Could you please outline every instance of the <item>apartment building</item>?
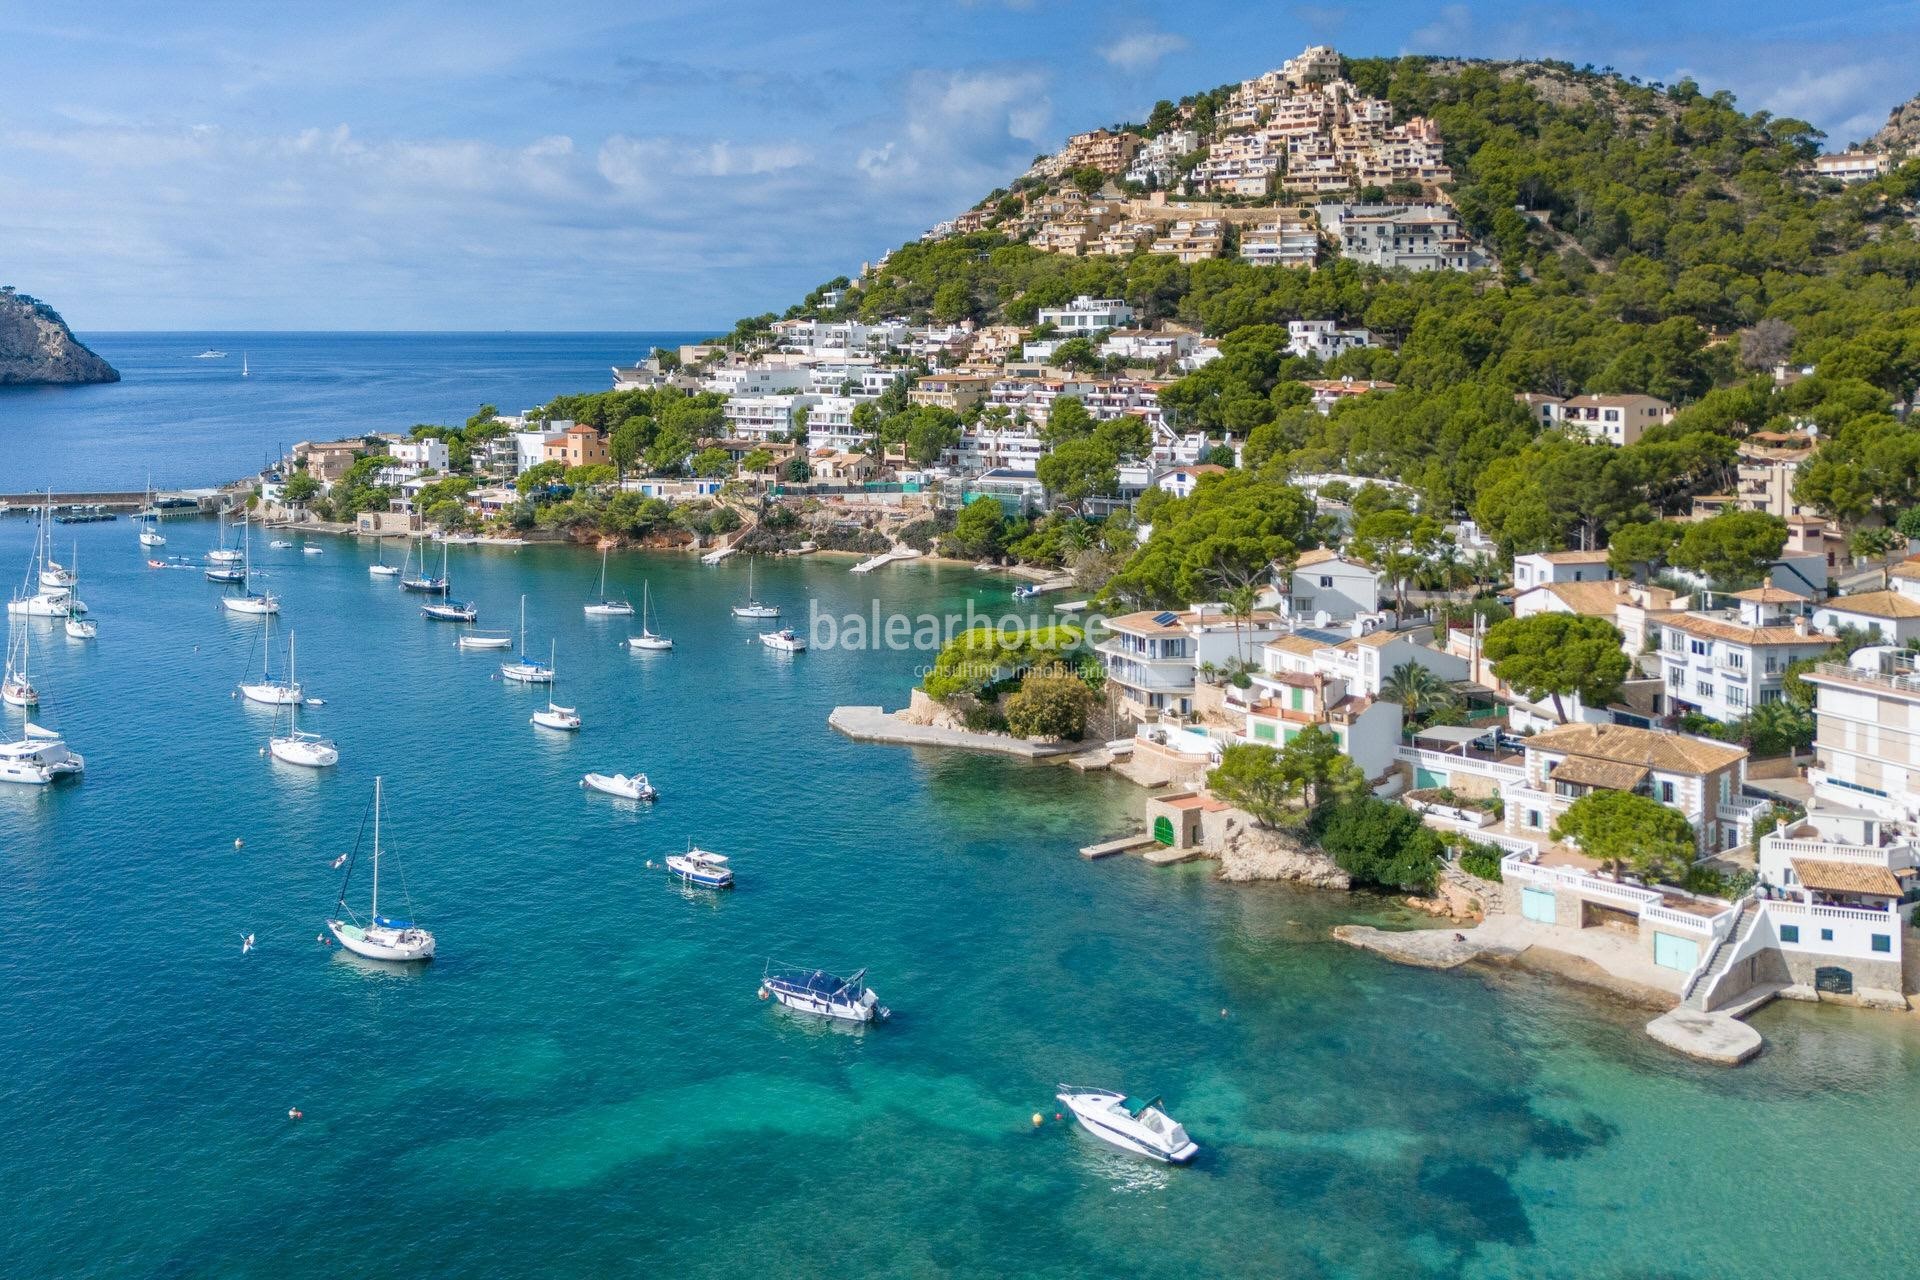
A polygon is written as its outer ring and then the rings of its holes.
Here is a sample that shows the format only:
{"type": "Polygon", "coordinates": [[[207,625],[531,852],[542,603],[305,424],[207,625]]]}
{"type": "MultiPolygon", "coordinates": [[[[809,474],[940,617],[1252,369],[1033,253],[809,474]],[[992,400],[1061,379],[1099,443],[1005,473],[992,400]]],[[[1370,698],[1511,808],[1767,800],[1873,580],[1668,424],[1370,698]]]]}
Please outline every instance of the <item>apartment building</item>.
{"type": "Polygon", "coordinates": [[[1443,270],[1468,271],[1487,264],[1485,258],[1465,235],[1457,214],[1450,206],[1435,204],[1395,205],[1321,204],[1315,209],[1321,228],[1342,254],[1382,268],[1416,271],[1443,270]]]}
{"type": "Polygon", "coordinates": [[[1849,184],[1868,181],[1881,176],[1891,169],[1891,158],[1884,153],[1862,152],[1843,152],[1818,156],[1815,160],[1815,171],[1818,176],[1849,184]]]}
{"type": "Polygon", "coordinates": [[[1618,395],[1588,394],[1561,401],[1552,411],[1551,420],[1557,425],[1582,432],[1597,442],[1623,447],[1636,443],[1647,427],[1671,421],[1674,414],[1673,405],[1657,397],[1634,394],[1618,395]]]}
{"type": "Polygon", "coordinates": [[[1865,810],[1890,821],[1920,823],[1920,668],[1911,652],[1875,647],[1861,650],[1846,662],[1820,662],[1802,678],[1816,690],[1816,764],[1807,771],[1816,799],[1824,803],[1865,810]]]}
{"type": "Polygon", "coordinates": [[[1343,328],[1335,320],[1290,320],[1288,324],[1287,352],[1295,356],[1317,359],[1325,363],[1348,351],[1377,345],[1373,334],[1363,327],[1343,328]]]}
{"type": "Polygon", "coordinates": [[[1183,263],[1190,264],[1220,257],[1225,247],[1226,223],[1217,219],[1182,219],[1172,223],[1150,246],[1151,253],[1173,256],[1183,263]]]}
{"type": "Polygon", "coordinates": [[[546,440],[544,446],[544,461],[560,461],[570,470],[577,467],[608,464],[612,461],[606,440],[596,428],[577,424],[569,426],[557,435],[546,440]]]}
{"type": "Polygon", "coordinates": [[[1177,162],[1200,147],[1199,133],[1189,128],[1175,128],[1167,130],[1145,142],[1133,159],[1126,172],[1127,180],[1157,189],[1171,186],[1178,174],[1177,162]]]}
{"type": "Polygon", "coordinates": [[[1122,328],[1131,324],[1134,318],[1133,309],[1121,299],[1097,299],[1081,294],[1066,306],[1039,308],[1037,319],[1040,324],[1053,326],[1061,332],[1070,336],[1088,335],[1103,330],[1122,328]]]}
{"type": "Polygon", "coordinates": [[[822,402],[823,397],[811,393],[785,392],[770,394],[734,396],[728,399],[721,409],[729,432],[734,437],[761,440],[785,440],[790,438],[798,425],[796,415],[798,410],[805,408],[811,413],[812,407],[822,402]]]}
{"type": "Polygon", "coordinates": [[[963,412],[986,399],[997,379],[991,374],[954,374],[929,375],[918,378],[908,394],[912,404],[941,408],[958,413],[963,412]]]}
{"type": "Polygon", "coordinates": [[[1372,782],[1378,783],[1396,767],[1403,717],[1399,704],[1369,695],[1339,657],[1339,646],[1352,638],[1312,631],[1282,633],[1261,647],[1261,671],[1251,677],[1242,741],[1280,749],[1310,725],[1333,732],[1342,752],[1352,759],[1372,782]]]}
{"type": "Polygon", "coordinates": [[[1735,608],[1674,614],[1662,620],[1661,664],[1666,698],[1675,712],[1693,711],[1725,724],[1747,716],[1757,706],[1782,699],[1785,668],[1799,659],[1821,656],[1833,645],[1833,635],[1813,629],[1807,598],[1771,585],[1734,594],[1735,608]]]}
{"type": "Polygon", "coordinates": [[[1317,260],[1319,249],[1319,236],[1316,224],[1305,218],[1274,217],[1243,227],[1240,233],[1239,254],[1242,259],[1256,265],[1270,265],[1312,267],[1317,260]]]}
{"type": "Polygon", "coordinates": [[[1184,716],[1191,713],[1196,682],[1201,664],[1223,665],[1234,659],[1253,662],[1261,644],[1282,632],[1282,621],[1273,613],[1258,610],[1249,619],[1234,614],[1223,604],[1204,604],[1185,611],[1145,611],[1107,620],[1105,627],[1111,634],[1096,646],[1120,715],[1139,718],[1162,715],[1184,716]]]}
{"type": "Polygon", "coordinates": [[[1096,168],[1107,173],[1121,173],[1127,170],[1136,155],[1144,145],[1144,141],[1138,134],[1098,129],[1071,135],[1061,158],[1063,168],[1069,170],[1085,167],[1096,168]]]}

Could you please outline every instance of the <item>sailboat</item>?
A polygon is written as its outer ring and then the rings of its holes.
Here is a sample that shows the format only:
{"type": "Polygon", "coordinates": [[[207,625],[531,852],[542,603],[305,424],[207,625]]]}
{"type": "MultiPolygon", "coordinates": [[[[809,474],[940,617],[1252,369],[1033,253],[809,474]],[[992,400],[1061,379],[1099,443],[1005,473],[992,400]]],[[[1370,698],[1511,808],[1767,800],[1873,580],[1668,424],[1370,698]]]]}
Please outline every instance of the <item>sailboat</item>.
{"type": "Polygon", "coordinates": [[[531,723],[538,727],[566,731],[579,731],[582,723],[576,708],[559,706],[553,699],[551,693],[556,666],[557,646],[550,647],[550,659],[547,668],[550,693],[548,704],[544,709],[534,712],[530,718],[531,723]]]}
{"type": "Polygon", "coordinates": [[[634,610],[629,600],[623,598],[618,600],[608,597],[606,587],[608,548],[603,546],[603,554],[598,599],[585,605],[583,610],[587,616],[633,616],[634,610]]]}
{"type": "Polygon", "coordinates": [[[158,525],[161,519],[160,511],[155,504],[151,481],[149,476],[144,506],[137,516],[138,520],[146,523],[146,527],[142,528],[138,536],[139,544],[146,547],[157,547],[166,545],[166,538],[158,530],[158,525]]]}
{"type": "Polygon", "coordinates": [[[519,655],[516,661],[502,664],[501,676],[508,681],[531,684],[538,683],[550,684],[553,676],[551,665],[542,664],[526,655],[525,609],[526,597],[522,595],[520,604],[519,655]]]}
{"type": "Polygon", "coordinates": [[[754,560],[749,557],[749,591],[747,600],[742,604],[733,606],[731,612],[736,618],[751,619],[762,619],[780,617],[780,609],[776,606],[760,602],[754,594],[754,560]]]}
{"type": "Polygon", "coordinates": [[[382,799],[382,779],[376,776],[373,815],[372,892],[369,924],[360,925],[346,906],[345,897],[357,858],[349,857],[337,905],[342,917],[326,921],[327,928],[343,947],[356,954],[371,959],[394,961],[431,960],[435,950],[434,935],[409,920],[386,917],[379,913],[380,828],[382,799]]]}
{"type": "Polygon", "coordinates": [[[28,626],[9,620],[8,649],[5,665],[4,678],[0,680],[0,700],[9,705],[25,708],[37,707],[40,695],[27,677],[27,662],[29,641],[28,626]]]}
{"type": "Polygon", "coordinates": [[[443,561],[438,583],[442,600],[423,606],[421,612],[426,618],[446,621],[473,622],[477,617],[477,608],[473,603],[454,600],[450,597],[450,578],[448,572],[448,545],[443,542],[443,561]]]}
{"type": "MultiPolygon", "coordinates": [[[[290,764],[318,768],[338,764],[339,752],[334,742],[324,736],[297,729],[298,699],[284,703],[288,713],[288,730],[286,735],[269,739],[268,750],[274,758],[290,764]]],[[[288,683],[296,689],[294,635],[289,632],[289,666],[288,683]]]]}
{"type": "MultiPolygon", "coordinates": [[[[248,701],[275,707],[303,702],[303,688],[291,678],[291,666],[289,676],[284,682],[271,674],[272,636],[273,619],[270,615],[266,632],[260,639],[263,660],[259,681],[244,682],[238,686],[238,692],[248,701]]],[[[290,634],[289,643],[290,665],[292,657],[292,639],[290,634]]]]}
{"type": "Polygon", "coordinates": [[[222,597],[223,608],[232,613],[251,616],[265,616],[275,614],[279,611],[278,599],[270,592],[254,592],[251,587],[250,546],[250,524],[243,524],[240,575],[237,584],[241,589],[239,593],[222,597]]]}
{"type": "Polygon", "coordinates": [[[228,510],[223,509],[219,514],[219,545],[207,552],[205,558],[213,565],[238,565],[243,559],[243,552],[228,545],[231,526],[228,510]]]}
{"type": "MultiPolygon", "coordinates": [[[[67,594],[66,599],[67,610],[63,625],[65,633],[69,638],[85,640],[96,638],[98,633],[97,623],[81,617],[77,607],[78,603],[73,594],[67,594]]],[[[77,566],[78,554],[76,542],[73,555],[73,575],[75,588],[78,580],[77,566]]]]}
{"type": "Polygon", "coordinates": [[[74,612],[86,613],[86,606],[72,597],[71,589],[75,581],[73,573],[49,559],[48,541],[51,527],[51,493],[50,489],[41,512],[23,591],[8,602],[7,609],[10,616],[63,618],[74,612]]]}
{"type": "Polygon", "coordinates": [[[245,378],[249,377],[249,370],[246,352],[243,351],[243,360],[241,376],[245,378]]]}
{"type": "MultiPolygon", "coordinates": [[[[421,566],[417,576],[409,577],[403,576],[400,585],[403,590],[411,592],[429,594],[445,594],[447,584],[444,575],[437,577],[428,576],[426,572],[426,554],[423,546],[421,550],[421,566]]],[[[443,545],[443,557],[445,549],[443,545]]]]}
{"type": "Polygon", "coordinates": [[[401,567],[388,565],[383,561],[383,542],[376,539],[376,562],[368,567],[369,575],[375,577],[398,577],[402,572],[401,567]]]}
{"type": "Polygon", "coordinates": [[[643,603],[641,615],[641,634],[629,637],[628,644],[633,650],[650,651],[667,651],[673,648],[674,642],[670,639],[654,632],[649,628],[648,619],[650,599],[650,583],[643,579],[643,603]]]}

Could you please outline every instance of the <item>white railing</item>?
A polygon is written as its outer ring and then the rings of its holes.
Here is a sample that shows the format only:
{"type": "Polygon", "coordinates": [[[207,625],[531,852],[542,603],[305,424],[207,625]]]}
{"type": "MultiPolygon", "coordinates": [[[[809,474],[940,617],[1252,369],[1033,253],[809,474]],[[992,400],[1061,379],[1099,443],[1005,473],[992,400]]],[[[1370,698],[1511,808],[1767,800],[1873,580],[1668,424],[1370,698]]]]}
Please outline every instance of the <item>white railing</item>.
{"type": "Polygon", "coordinates": [[[1503,876],[1538,884],[1571,889],[1585,896],[1597,897],[1624,904],[1637,910],[1649,903],[1658,903],[1662,896],[1656,891],[1599,879],[1575,868],[1545,867],[1525,862],[1516,854],[1502,860],[1503,876]]]}
{"type": "Polygon", "coordinates": [[[1474,837],[1479,841],[1504,849],[1524,860],[1530,860],[1538,856],[1539,846],[1532,842],[1519,838],[1489,831],[1481,831],[1474,837]]]}
{"type": "Polygon", "coordinates": [[[1832,843],[1820,840],[1783,837],[1770,833],[1761,840],[1762,852],[1790,859],[1799,858],[1860,863],[1894,868],[1914,865],[1913,846],[1903,843],[1879,846],[1832,843]]]}
{"type": "Polygon", "coordinates": [[[1523,766],[1505,764],[1477,757],[1461,755],[1402,745],[1398,750],[1399,760],[1414,765],[1453,772],[1467,772],[1505,782],[1519,781],[1526,776],[1523,766]]]}
{"type": "Polygon", "coordinates": [[[1770,899],[1766,901],[1767,908],[1783,915],[1794,915],[1882,924],[1897,923],[1897,912],[1860,908],[1841,907],[1807,903],[1795,900],[1770,899]]]}
{"type": "Polygon", "coordinates": [[[1720,922],[1724,916],[1730,923],[1733,908],[1710,917],[1703,917],[1660,905],[1649,903],[1640,910],[1642,923],[1654,923],[1716,938],[1721,935],[1720,922]]]}

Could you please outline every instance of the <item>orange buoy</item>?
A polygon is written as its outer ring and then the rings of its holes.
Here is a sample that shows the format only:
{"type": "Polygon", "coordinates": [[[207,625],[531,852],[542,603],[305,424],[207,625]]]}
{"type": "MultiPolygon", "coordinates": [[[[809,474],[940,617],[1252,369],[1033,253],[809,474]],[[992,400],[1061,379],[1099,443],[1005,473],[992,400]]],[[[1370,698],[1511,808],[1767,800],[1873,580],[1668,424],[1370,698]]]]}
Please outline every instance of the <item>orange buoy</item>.
{"type": "Polygon", "coordinates": [[[1042,1126],[1044,1122],[1044,1116],[1040,1113],[1034,1113],[1031,1118],[1033,1127],[1038,1128],[1042,1126]]]}

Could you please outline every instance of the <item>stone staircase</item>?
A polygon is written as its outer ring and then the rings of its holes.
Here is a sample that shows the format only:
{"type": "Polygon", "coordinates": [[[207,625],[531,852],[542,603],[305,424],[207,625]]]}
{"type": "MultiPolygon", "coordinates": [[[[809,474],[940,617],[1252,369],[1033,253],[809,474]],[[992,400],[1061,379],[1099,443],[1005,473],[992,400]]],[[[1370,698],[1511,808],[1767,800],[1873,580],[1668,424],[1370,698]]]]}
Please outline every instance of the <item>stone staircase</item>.
{"type": "Polygon", "coordinates": [[[1726,935],[1715,943],[1706,960],[1694,973],[1682,994],[1681,1007],[1703,1012],[1707,1011],[1707,1002],[1722,974],[1730,964],[1741,943],[1749,936],[1758,923],[1760,912],[1751,897],[1745,897],[1738,905],[1734,922],[1726,935]]]}

